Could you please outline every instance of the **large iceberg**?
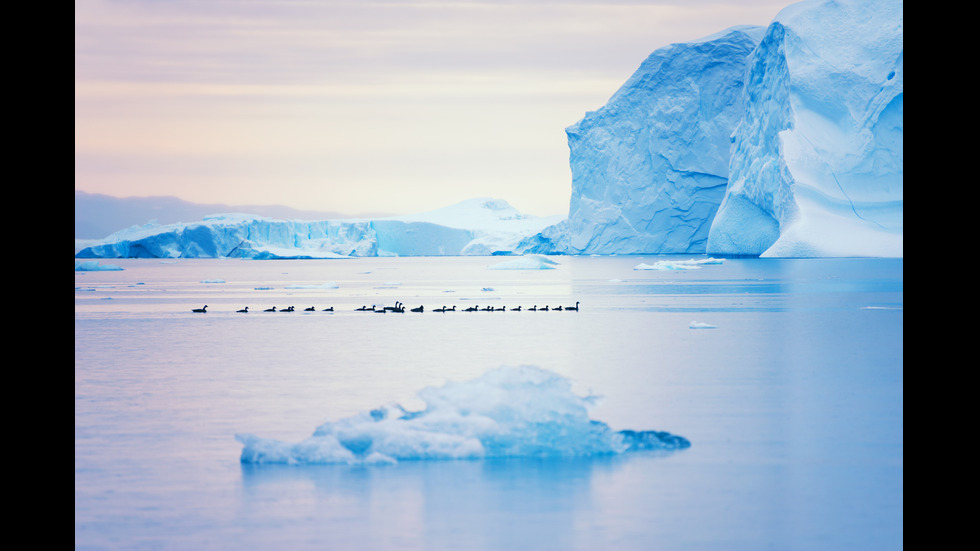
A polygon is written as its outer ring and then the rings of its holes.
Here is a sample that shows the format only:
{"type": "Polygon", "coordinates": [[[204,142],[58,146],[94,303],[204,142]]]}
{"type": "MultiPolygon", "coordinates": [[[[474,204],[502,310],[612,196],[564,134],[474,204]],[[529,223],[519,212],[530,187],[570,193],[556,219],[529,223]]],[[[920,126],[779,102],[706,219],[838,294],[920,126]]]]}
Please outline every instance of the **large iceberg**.
{"type": "Polygon", "coordinates": [[[698,41],[671,45],[653,52],[607,104],[567,129],[573,184],[568,220],[522,242],[522,253],[704,253],[723,255],[791,257],[834,256],[903,256],[903,8],[901,0],[811,0],[785,7],[768,27],[734,27],[698,41]]]}
{"type": "Polygon", "coordinates": [[[571,254],[652,253],[705,253],[710,223],[724,195],[728,176],[730,137],[743,112],[743,80],[747,58],[762,37],[764,27],[739,26],[693,42],[671,45],[653,52],[603,107],[566,129],[572,175],[572,190],[567,228],[567,252],[571,254]]]}
{"type": "Polygon", "coordinates": [[[835,256],[903,256],[903,3],[899,0],[822,0],[797,3],[781,11],[767,29],[765,36],[750,58],[745,90],[744,115],[734,134],[726,197],[713,221],[707,247],[709,253],[790,257],[835,256]]]}
{"type": "Polygon", "coordinates": [[[162,225],[149,224],[120,231],[77,252],[76,258],[222,258],[227,257],[257,259],[293,258],[330,258],[376,256],[415,256],[480,255],[513,250],[518,242],[558,221],[562,217],[538,217],[521,214],[504,200],[480,198],[465,201],[451,207],[417,215],[367,220],[329,220],[319,221],[281,220],[243,214],[224,214],[205,217],[201,222],[162,225]]]}
{"type": "Polygon", "coordinates": [[[680,450],[691,446],[686,438],[661,431],[612,430],[607,424],[590,418],[588,411],[594,397],[582,397],[572,393],[570,380],[555,373],[535,366],[502,366],[474,379],[423,389],[418,395],[427,405],[422,411],[407,411],[396,403],[322,425],[306,440],[294,443],[239,433],[235,438],[243,445],[240,462],[258,464],[381,464],[407,460],[436,460],[516,457],[588,457],[644,450],[680,450]]]}

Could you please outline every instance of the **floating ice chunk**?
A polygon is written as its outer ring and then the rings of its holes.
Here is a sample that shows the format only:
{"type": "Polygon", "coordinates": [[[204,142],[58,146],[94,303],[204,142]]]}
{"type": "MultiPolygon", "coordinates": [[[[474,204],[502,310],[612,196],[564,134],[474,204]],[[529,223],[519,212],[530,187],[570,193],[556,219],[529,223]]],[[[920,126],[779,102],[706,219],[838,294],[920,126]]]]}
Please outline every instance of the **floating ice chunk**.
{"type": "Polygon", "coordinates": [[[340,286],[335,282],[326,282],[322,284],[317,285],[311,284],[297,284],[285,286],[286,289],[336,289],[340,286]]]}
{"type": "Polygon", "coordinates": [[[96,260],[89,260],[83,261],[75,260],[75,271],[120,271],[125,270],[121,267],[116,265],[108,264],[102,265],[96,260]]]}
{"type": "Polygon", "coordinates": [[[589,418],[588,409],[594,402],[593,397],[581,397],[571,392],[571,382],[558,374],[532,366],[496,368],[473,380],[423,389],[418,396],[427,404],[423,411],[410,412],[395,403],[318,427],[310,438],[294,444],[243,434],[235,437],[244,445],[240,461],[247,463],[311,464],[316,463],[381,463],[425,459],[471,459],[491,457],[560,457],[605,455],[647,449],[675,450],[688,447],[690,443],[682,437],[655,431],[613,431],[607,424],[589,418]]]}
{"type": "Polygon", "coordinates": [[[691,321],[689,325],[689,329],[713,329],[718,327],[704,322],[695,321],[691,321]]]}
{"type": "Polygon", "coordinates": [[[530,255],[488,266],[488,269],[499,270],[537,270],[554,269],[558,263],[543,256],[537,255],[530,255]]]}
{"type": "Polygon", "coordinates": [[[704,259],[676,260],[664,260],[658,261],[653,264],[640,263],[632,269],[636,270],[685,270],[700,269],[701,265],[710,264],[719,264],[723,263],[723,259],[709,258],[704,259]]]}

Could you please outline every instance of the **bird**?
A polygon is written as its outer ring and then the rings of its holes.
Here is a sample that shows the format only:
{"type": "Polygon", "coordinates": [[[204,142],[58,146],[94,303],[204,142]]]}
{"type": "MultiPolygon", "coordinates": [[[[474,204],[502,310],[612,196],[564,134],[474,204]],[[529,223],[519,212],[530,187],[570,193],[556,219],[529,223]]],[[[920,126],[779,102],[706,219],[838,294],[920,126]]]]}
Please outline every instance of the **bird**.
{"type": "Polygon", "coordinates": [[[292,306],[290,306],[285,309],[281,310],[278,311],[280,312],[292,312],[294,311],[294,307],[292,306]]]}
{"type": "Polygon", "coordinates": [[[563,307],[559,305],[559,306],[552,309],[554,311],[562,311],[563,307]]]}
{"type": "Polygon", "coordinates": [[[265,309],[264,312],[276,312],[276,308],[274,305],[273,307],[269,309],[265,309]]]}
{"type": "Polygon", "coordinates": [[[206,313],[207,305],[204,305],[204,307],[199,309],[192,309],[192,312],[197,313],[206,313]]]}
{"type": "Polygon", "coordinates": [[[478,305],[475,305],[475,306],[467,308],[462,311],[466,312],[470,312],[477,311],[478,309],[478,305]]]}
{"type": "Polygon", "coordinates": [[[529,311],[537,311],[537,308],[535,304],[533,307],[529,308],[529,311]]]}
{"type": "Polygon", "coordinates": [[[425,306],[421,305],[419,307],[411,309],[412,312],[418,312],[420,313],[424,311],[424,307],[425,306]]]}
{"type": "Polygon", "coordinates": [[[238,310],[235,312],[242,313],[248,313],[248,306],[247,306],[243,309],[238,310]]]}
{"type": "Polygon", "coordinates": [[[334,310],[335,309],[331,306],[332,307],[322,309],[322,311],[327,312],[333,312],[334,310]]]}
{"type": "Polygon", "coordinates": [[[481,311],[493,311],[493,307],[492,306],[488,306],[486,307],[479,310],[481,311]]]}
{"type": "Polygon", "coordinates": [[[565,307],[565,310],[568,311],[578,311],[580,302],[578,301],[577,301],[575,306],[574,307],[570,306],[565,307]]]}
{"type": "Polygon", "coordinates": [[[512,311],[521,311],[522,307],[523,306],[519,306],[515,308],[512,308],[512,311]]]}
{"type": "Polygon", "coordinates": [[[303,310],[306,311],[315,311],[315,307],[312,307],[312,306],[305,309],[303,310]]]}
{"type": "Polygon", "coordinates": [[[546,305],[542,308],[540,309],[543,311],[548,311],[549,309],[548,305],[546,305]]]}
{"type": "Polygon", "coordinates": [[[374,311],[375,309],[374,305],[373,304],[371,308],[366,307],[368,306],[363,306],[360,308],[356,309],[356,311],[374,311]]]}

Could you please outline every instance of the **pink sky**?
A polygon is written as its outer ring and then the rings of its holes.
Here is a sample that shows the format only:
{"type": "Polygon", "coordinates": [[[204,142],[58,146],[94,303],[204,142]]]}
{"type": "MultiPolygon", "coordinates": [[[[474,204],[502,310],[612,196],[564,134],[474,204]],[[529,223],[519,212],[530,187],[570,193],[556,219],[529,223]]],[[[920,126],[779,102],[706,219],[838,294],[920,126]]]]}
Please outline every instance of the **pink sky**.
{"type": "Polygon", "coordinates": [[[277,204],[316,210],[405,214],[431,210],[469,198],[487,196],[504,199],[527,214],[567,214],[571,184],[565,128],[604,103],[652,51],[669,43],[693,40],[737,24],[767,25],[788,2],[757,0],[730,3],[672,0],[659,2],[545,1],[353,1],[75,0],[75,190],[121,196],[169,195],[200,203],[277,204]]]}

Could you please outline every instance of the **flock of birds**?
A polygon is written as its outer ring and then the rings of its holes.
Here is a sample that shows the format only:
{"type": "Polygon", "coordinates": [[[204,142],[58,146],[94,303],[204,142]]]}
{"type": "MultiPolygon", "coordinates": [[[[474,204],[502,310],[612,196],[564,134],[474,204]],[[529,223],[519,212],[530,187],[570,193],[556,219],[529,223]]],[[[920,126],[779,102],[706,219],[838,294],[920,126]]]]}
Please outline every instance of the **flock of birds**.
{"type": "MultiPolygon", "coordinates": [[[[404,304],[396,301],[394,306],[385,306],[379,309],[376,305],[357,307],[354,311],[381,313],[402,313],[406,311],[404,304]]],[[[525,311],[578,311],[580,302],[576,301],[575,306],[564,306],[550,307],[546,305],[540,308],[535,305],[525,311]]],[[[506,306],[497,307],[489,306],[480,309],[478,305],[459,310],[463,312],[486,311],[486,312],[509,311],[506,306]]],[[[283,309],[278,309],[274,306],[262,311],[267,312],[295,312],[294,305],[283,309]]],[[[442,313],[457,311],[455,305],[451,308],[444,306],[431,311],[442,313]]],[[[201,308],[192,309],[192,313],[207,313],[208,304],[201,308]]],[[[412,308],[408,311],[420,313],[424,312],[424,306],[420,305],[416,308],[412,308]]],[[[235,312],[242,313],[249,313],[249,307],[247,306],[235,312]]],[[[319,310],[323,312],[334,312],[333,306],[319,310]]],[[[318,311],[312,306],[303,310],[309,312],[318,311]]],[[[522,311],[522,306],[518,306],[509,310],[510,311],[522,311]]]]}

